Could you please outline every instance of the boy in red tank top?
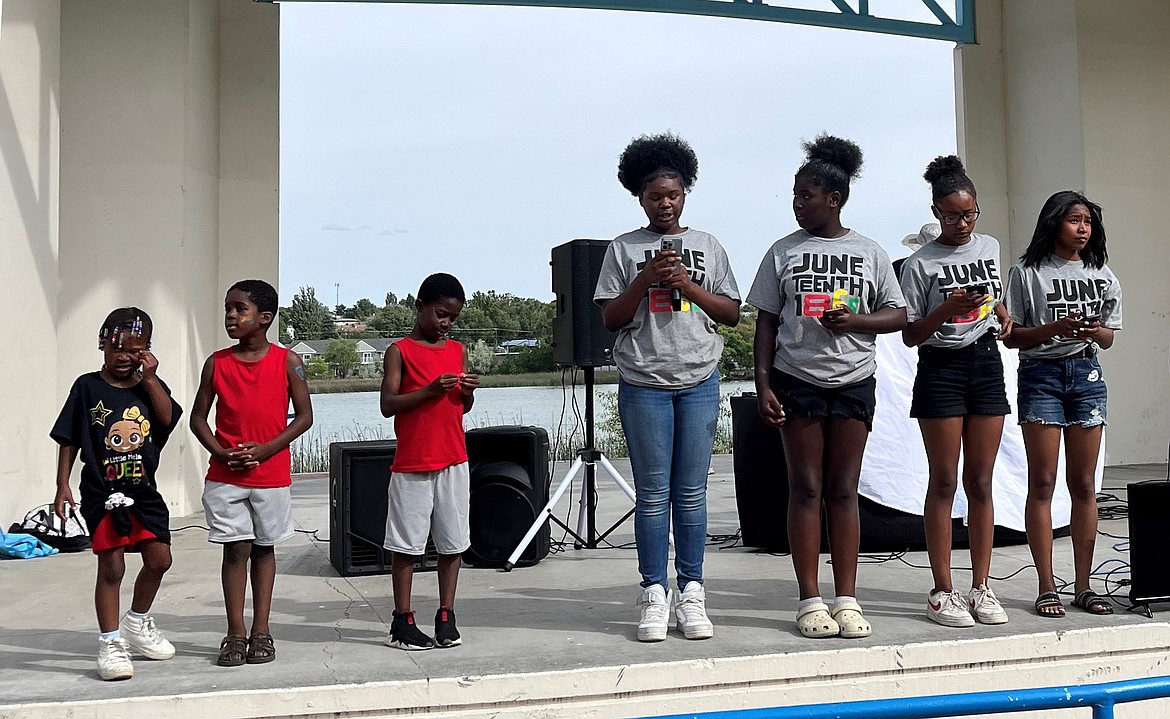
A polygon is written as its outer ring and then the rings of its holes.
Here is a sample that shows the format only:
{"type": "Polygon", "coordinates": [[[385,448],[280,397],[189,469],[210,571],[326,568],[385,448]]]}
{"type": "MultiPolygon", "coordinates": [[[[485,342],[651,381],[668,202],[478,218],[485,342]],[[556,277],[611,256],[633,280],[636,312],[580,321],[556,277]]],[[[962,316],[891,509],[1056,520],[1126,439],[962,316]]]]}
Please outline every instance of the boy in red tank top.
{"type": "Polygon", "coordinates": [[[408,651],[460,645],[453,607],[461,555],[470,546],[469,515],[469,473],[462,417],[472,406],[479,377],[465,371],[462,344],[445,337],[466,303],[464,289],[455,277],[441,273],[426,277],[418,292],[416,324],[409,336],[390,346],[385,356],[380,405],[383,416],[393,416],[397,445],[388,492],[388,513],[384,548],[392,552],[392,583],[395,608],[386,645],[408,651]],[[440,606],[436,614],[434,640],[417,627],[410,605],[414,559],[425,552],[428,535],[433,539],[438,553],[438,578],[440,606]]]}
{"type": "Polygon", "coordinates": [[[223,545],[222,578],[227,617],[227,636],[222,640],[217,662],[221,666],[268,663],[276,657],[269,621],[276,569],[274,545],[292,536],[290,443],[312,426],[312,410],[301,357],[269,342],[265,334],[277,315],[278,299],[275,288],[262,280],[244,280],[233,285],[226,294],[224,323],[228,336],[238,344],[213,353],[204,366],[190,421],[191,430],[211,455],[203,496],[209,541],[223,545]],[[250,635],[245,628],[244,605],[249,574],[252,580],[253,621],[250,635]],[[213,433],[207,418],[214,402],[217,425],[213,433]],[[287,421],[290,399],[295,417],[287,421]]]}

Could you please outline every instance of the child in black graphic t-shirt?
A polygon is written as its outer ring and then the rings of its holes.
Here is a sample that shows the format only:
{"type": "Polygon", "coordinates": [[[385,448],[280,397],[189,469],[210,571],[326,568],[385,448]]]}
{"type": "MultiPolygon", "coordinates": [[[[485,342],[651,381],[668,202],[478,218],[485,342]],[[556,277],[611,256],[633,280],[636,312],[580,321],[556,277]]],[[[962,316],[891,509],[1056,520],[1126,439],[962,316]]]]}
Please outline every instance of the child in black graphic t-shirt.
{"type": "Polygon", "coordinates": [[[171,565],[169,513],[155,482],[160,452],[183,412],[157,374],[158,361],[149,350],[153,324],[146,312],[130,306],[110,312],[99,334],[99,347],[105,356],[101,371],[84,374],[75,381],[50,435],[60,445],[54,510],[61,517],[75,502],[68,482],[77,456],[82,458],[80,511],[91,533],[99,565],[95,601],[100,629],[98,667],[102,680],[127,679],[134,673],[129,654],[131,648],[151,659],[170,659],[176,649],[162,636],[148,613],[164,574],[171,565]],[[119,591],[124,572],[126,551],[142,553],[143,565],[137,578],[130,610],[119,622],[119,591]]]}

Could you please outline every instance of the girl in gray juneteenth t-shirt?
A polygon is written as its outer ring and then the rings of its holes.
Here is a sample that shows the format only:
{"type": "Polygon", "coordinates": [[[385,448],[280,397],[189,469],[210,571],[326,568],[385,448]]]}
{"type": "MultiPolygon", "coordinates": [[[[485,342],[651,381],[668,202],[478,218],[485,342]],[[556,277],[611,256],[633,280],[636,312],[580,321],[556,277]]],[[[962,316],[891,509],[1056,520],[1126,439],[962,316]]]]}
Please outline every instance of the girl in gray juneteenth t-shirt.
{"type": "Polygon", "coordinates": [[[994,524],[992,478],[1005,418],[1010,411],[1006,395],[1003,368],[997,341],[1010,335],[1011,323],[1001,300],[1000,247],[996,238],[975,232],[979,211],[975,187],[957,155],[935,157],[922,175],[931,186],[932,212],[940,222],[941,236],[918,249],[902,266],[901,285],[907,304],[908,327],[902,332],[905,345],[919,347],[910,415],[918,420],[927,456],[931,458],[923,513],[925,536],[934,583],[927,596],[927,616],[940,625],[954,627],[1007,623],[1009,617],[988,584],[993,546],[994,524]],[[951,575],[952,515],[958,477],[962,477],[967,500],[972,574],[971,589],[964,595],[954,588],[951,575]]]}
{"type": "Polygon", "coordinates": [[[789,488],[788,535],[800,597],[795,619],[802,636],[860,638],[871,634],[871,627],[855,597],[859,539],[857,493],[861,461],[873,416],[876,333],[899,331],[905,326],[904,302],[887,255],[875,242],[841,225],[841,209],[849,198],[849,182],[860,173],[861,149],[848,140],[823,135],[804,145],[807,159],[794,177],[793,212],[801,230],[775,242],[763,258],[747,300],[759,310],[754,345],[754,367],[759,413],[766,423],[779,427],[787,459],[789,488]],[[821,599],[818,581],[821,499],[826,507],[836,596],[830,606],[821,599]]]}
{"type": "Polygon", "coordinates": [[[1075,570],[1073,606],[1094,614],[1111,614],[1113,606],[1089,587],[1097,520],[1095,478],[1106,415],[1107,390],[1096,350],[1112,347],[1115,331],[1122,329],[1121,286],[1107,266],[1106,238],[1100,207],[1079,193],[1065,190],[1049,197],[1040,213],[1034,235],[1020,262],[1008,271],[1007,302],[1015,327],[1007,344],[1020,348],[1018,411],[1029,465],[1029,482],[1025,510],[1028,534],[1038,578],[1039,593],[1034,606],[1040,616],[1063,616],[1065,612],[1053,579],[1051,504],[1062,434],[1068,463],[1066,475],[1072,501],[1072,540],[1075,570]]]}
{"type": "Polygon", "coordinates": [[[740,297],[725,251],[713,236],[679,225],[687,193],[697,177],[698,161],[688,143],[669,134],[639,137],[627,146],[619,162],[619,182],[638,199],[648,221],[647,226],[620,236],[608,246],[594,294],[607,328],[617,333],[612,354],[620,375],[618,410],[627,443],[636,490],[634,525],[640,578],[638,641],[664,641],[671,611],[671,593],[667,576],[671,523],[673,519],[678,601],[674,608],[675,626],[688,640],[713,637],[713,626],[706,612],[702,569],[706,540],[706,484],[720,403],[717,365],[724,346],[716,324],[733,326],[739,322],[740,297]]]}

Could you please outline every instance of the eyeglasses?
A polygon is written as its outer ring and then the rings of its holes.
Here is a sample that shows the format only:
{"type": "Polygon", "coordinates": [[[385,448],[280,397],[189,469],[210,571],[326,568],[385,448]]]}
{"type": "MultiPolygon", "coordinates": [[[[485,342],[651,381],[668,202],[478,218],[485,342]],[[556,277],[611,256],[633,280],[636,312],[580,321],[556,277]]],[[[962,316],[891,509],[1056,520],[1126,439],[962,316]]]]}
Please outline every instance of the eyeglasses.
{"type": "Polygon", "coordinates": [[[977,203],[975,210],[962,213],[944,213],[935,205],[933,207],[937,215],[942,222],[947,225],[956,225],[961,220],[968,224],[975,223],[981,212],[977,203]]]}

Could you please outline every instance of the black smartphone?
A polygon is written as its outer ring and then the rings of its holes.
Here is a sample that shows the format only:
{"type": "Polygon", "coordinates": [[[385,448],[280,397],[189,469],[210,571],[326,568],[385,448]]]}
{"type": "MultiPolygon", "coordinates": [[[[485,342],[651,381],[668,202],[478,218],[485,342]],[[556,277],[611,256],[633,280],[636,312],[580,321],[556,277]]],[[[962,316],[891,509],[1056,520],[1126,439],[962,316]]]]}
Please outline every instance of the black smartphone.
{"type": "Polygon", "coordinates": [[[990,289],[987,284],[975,284],[965,288],[968,295],[990,295],[990,289]]]}
{"type": "Polygon", "coordinates": [[[1091,315],[1085,315],[1080,318],[1080,321],[1084,324],[1088,325],[1097,322],[1101,321],[1101,314],[1093,314],[1091,315]]]}

